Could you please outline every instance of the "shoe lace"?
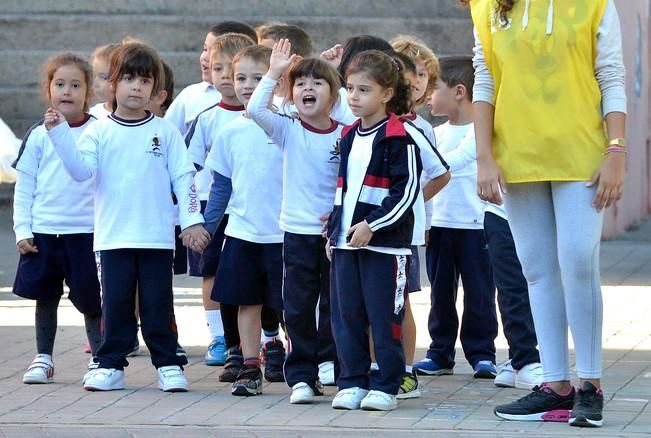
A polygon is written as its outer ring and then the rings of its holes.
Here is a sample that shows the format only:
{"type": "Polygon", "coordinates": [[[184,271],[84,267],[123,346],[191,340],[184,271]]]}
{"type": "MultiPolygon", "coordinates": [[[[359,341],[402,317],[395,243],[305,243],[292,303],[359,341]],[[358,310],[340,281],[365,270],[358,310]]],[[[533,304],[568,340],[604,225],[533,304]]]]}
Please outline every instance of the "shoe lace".
{"type": "Polygon", "coordinates": [[[599,394],[595,391],[584,391],[580,389],[578,392],[578,396],[576,400],[574,409],[588,409],[593,408],[595,403],[599,398],[599,394]]]}

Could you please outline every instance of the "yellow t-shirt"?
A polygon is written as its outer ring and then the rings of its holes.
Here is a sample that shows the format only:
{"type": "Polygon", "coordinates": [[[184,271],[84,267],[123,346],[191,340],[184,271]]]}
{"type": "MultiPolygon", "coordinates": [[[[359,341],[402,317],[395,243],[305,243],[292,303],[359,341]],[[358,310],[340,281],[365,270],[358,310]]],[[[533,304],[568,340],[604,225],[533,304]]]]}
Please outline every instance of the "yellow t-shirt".
{"type": "Polygon", "coordinates": [[[549,0],[530,0],[528,14],[525,14],[525,0],[517,0],[507,22],[501,22],[495,13],[496,0],[471,0],[472,19],[481,39],[487,65],[495,84],[495,105],[493,153],[508,183],[544,181],[575,181],[590,180],[602,161],[607,142],[601,109],[601,92],[595,76],[596,36],[608,0],[553,0],[553,15],[550,15],[549,0]],[[523,30],[523,18],[528,15],[528,23],[523,30]],[[549,22],[553,25],[548,35],[549,22]]]}

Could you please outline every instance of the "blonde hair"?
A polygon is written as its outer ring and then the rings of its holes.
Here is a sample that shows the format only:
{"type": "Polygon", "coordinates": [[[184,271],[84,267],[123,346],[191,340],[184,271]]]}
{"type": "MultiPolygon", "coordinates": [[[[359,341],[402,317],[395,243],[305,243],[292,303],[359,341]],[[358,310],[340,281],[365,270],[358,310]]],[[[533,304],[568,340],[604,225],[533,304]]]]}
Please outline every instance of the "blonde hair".
{"type": "Polygon", "coordinates": [[[429,96],[433,91],[437,80],[440,74],[440,67],[438,58],[430,48],[420,39],[414,36],[406,35],[398,35],[389,42],[396,52],[406,55],[413,60],[415,64],[420,61],[424,64],[429,74],[429,78],[425,92],[415,103],[417,107],[423,105],[429,96]]]}
{"type": "Polygon", "coordinates": [[[238,52],[246,47],[257,44],[250,37],[244,34],[234,33],[226,33],[217,38],[210,50],[210,64],[212,65],[214,56],[218,53],[225,55],[232,59],[238,52]]]}

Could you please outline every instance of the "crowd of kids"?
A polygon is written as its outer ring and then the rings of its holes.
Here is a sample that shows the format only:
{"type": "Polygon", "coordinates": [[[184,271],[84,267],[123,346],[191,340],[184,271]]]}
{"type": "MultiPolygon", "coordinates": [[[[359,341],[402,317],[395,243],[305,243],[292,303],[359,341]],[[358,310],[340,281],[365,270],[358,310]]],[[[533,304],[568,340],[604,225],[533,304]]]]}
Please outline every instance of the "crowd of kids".
{"type": "MultiPolygon", "coordinates": [[[[356,36],[315,56],[311,38],[301,27],[273,22],[255,28],[228,20],[208,29],[200,56],[201,81],[183,89],[174,99],[173,72],[150,45],[130,38],[97,48],[90,61],[69,52],[56,55],[43,65],[43,89],[49,105],[44,117],[27,131],[15,161],[14,229],[20,257],[13,292],[35,302],[36,355],[23,377],[24,384],[53,382],[57,310],[66,282],[70,301],[84,316],[90,359],[82,384],[89,392],[124,389],[127,357],[137,352],[139,327],[164,392],[188,391],[186,353],[178,343],[173,303],[172,275],[183,273],[202,278],[202,299],[209,336],[204,361],[208,366],[223,366],[218,380],[230,383],[233,396],[261,395],[264,380],[288,384],[291,404],[312,403],[324,394],[324,384],[339,387],[331,403],[334,409],[393,410],[401,399],[420,398],[418,377],[453,374],[457,335],[475,378],[492,378],[497,386],[535,390],[499,416],[509,420],[565,420],[593,415],[600,391],[591,405],[578,390],[572,406],[535,405],[539,391],[553,392],[544,379],[527,287],[505,209],[479,193],[473,105],[477,59],[463,56],[439,58],[420,39],[402,34],[389,41],[369,35],[356,36]],[[428,328],[431,342],[424,358],[415,362],[416,328],[408,297],[421,289],[419,249],[423,249],[431,289],[428,328]],[[494,341],[498,333],[496,298],[509,348],[509,360],[497,368],[494,341]],[[448,121],[435,128],[416,111],[425,110],[448,121]],[[460,277],[463,283],[463,314],[460,321],[455,308],[460,277]]],[[[597,425],[601,422],[570,421],[574,425],[597,425]]]]}

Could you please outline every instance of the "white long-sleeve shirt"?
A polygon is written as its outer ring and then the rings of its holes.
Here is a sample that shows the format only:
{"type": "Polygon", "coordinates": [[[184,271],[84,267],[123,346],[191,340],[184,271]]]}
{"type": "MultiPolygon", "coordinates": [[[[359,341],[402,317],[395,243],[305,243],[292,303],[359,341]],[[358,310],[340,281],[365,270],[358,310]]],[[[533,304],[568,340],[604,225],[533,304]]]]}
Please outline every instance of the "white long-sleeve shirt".
{"type": "Polygon", "coordinates": [[[183,139],[177,129],[169,122],[149,113],[143,120],[125,120],[112,115],[94,123],[75,141],[67,124],[63,123],[51,129],[48,134],[68,173],[77,181],[83,181],[95,176],[95,230],[94,247],[95,251],[128,248],[174,249],[174,212],[171,191],[176,195],[180,208],[180,222],[183,229],[195,224],[203,223],[193,179],[194,168],[190,162],[183,139]]]}
{"type": "MultiPolygon", "coordinates": [[[[618,14],[613,0],[608,0],[602,19],[597,32],[597,51],[595,63],[595,76],[602,94],[602,112],[604,116],[612,112],[627,112],[627,102],[625,86],[625,69],[623,61],[621,31],[618,14]]],[[[474,32],[475,42],[473,62],[475,70],[475,81],[473,89],[473,102],[486,102],[494,106],[494,82],[485,60],[484,50],[476,28],[474,32]]]]}

